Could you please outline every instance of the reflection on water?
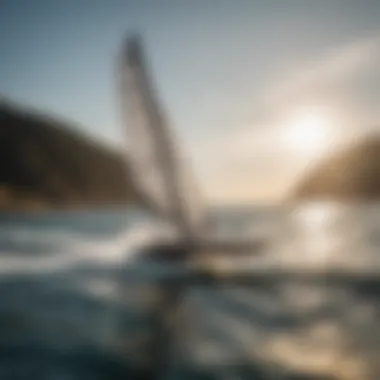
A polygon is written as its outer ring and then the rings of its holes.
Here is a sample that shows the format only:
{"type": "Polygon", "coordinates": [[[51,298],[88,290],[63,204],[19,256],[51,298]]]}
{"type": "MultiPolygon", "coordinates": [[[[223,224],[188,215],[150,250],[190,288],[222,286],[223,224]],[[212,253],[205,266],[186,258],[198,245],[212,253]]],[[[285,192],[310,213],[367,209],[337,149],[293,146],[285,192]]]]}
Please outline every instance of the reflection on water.
{"type": "Polygon", "coordinates": [[[334,267],[342,269],[352,268],[372,270],[380,264],[377,252],[380,246],[380,209],[378,205],[349,205],[325,202],[327,203],[313,203],[297,206],[290,210],[282,236],[275,248],[275,254],[280,254],[282,262],[309,266],[334,267]]]}
{"type": "MultiPolygon", "coordinates": [[[[237,287],[228,291],[214,290],[208,293],[203,289],[198,296],[204,300],[201,309],[205,311],[205,329],[202,336],[207,336],[207,330],[215,331],[213,347],[209,340],[207,352],[210,360],[235,363],[242,357],[293,370],[297,372],[331,375],[339,379],[377,379],[380,375],[377,363],[380,356],[380,334],[378,329],[380,306],[378,293],[380,289],[378,281],[365,284],[334,283],[323,280],[317,283],[305,283],[296,278],[280,283],[264,284],[260,288],[250,289],[237,287]],[[233,339],[240,347],[229,344],[233,339]],[[223,344],[222,335],[228,335],[223,344]]],[[[379,207],[375,205],[347,205],[327,203],[315,203],[292,208],[283,219],[282,228],[270,248],[271,263],[284,269],[297,267],[300,271],[314,269],[335,269],[374,273],[379,270],[379,207]]],[[[203,351],[201,359],[205,360],[206,355],[203,351]]],[[[199,346],[204,346],[201,338],[199,346]]],[[[198,354],[202,352],[199,347],[198,354]]]]}
{"type": "MultiPolygon", "coordinates": [[[[132,212],[119,214],[61,215],[8,219],[0,224],[0,293],[2,301],[0,308],[0,349],[7,347],[41,347],[48,352],[59,352],[61,356],[86,347],[120,359],[122,363],[141,362],[154,335],[155,317],[150,312],[163,294],[157,286],[141,285],[132,282],[127,272],[140,276],[139,268],[144,263],[135,261],[136,249],[165,230],[158,230],[150,223],[150,229],[143,228],[145,222],[132,212]]],[[[241,379],[244,373],[250,378],[259,378],[259,371],[269,379],[291,372],[335,376],[339,379],[379,379],[380,333],[377,328],[380,316],[379,281],[355,283],[334,283],[322,280],[314,283],[295,278],[280,281],[257,283],[253,286],[211,285],[192,285],[184,289],[171,334],[177,337],[175,353],[171,358],[177,364],[172,371],[181,371],[178,367],[201,371],[227,371],[241,379]]],[[[259,263],[283,269],[289,267],[302,271],[315,267],[324,269],[335,268],[374,272],[379,269],[380,227],[380,207],[376,205],[344,205],[321,203],[248,212],[230,210],[218,213],[219,234],[242,235],[252,233],[271,237],[263,257],[249,259],[253,274],[259,263]]],[[[0,358],[0,371],[10,360],[0,358]]],[[[234,262],[247,267],[243,262],[229,259],[229,267],[234,262]]]]}

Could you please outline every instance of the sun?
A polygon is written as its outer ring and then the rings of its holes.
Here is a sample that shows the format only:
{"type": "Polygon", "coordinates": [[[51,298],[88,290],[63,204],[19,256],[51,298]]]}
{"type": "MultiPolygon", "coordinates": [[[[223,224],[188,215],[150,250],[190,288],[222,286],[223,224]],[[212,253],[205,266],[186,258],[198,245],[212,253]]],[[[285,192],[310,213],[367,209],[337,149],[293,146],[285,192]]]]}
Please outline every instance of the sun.
{"type": "Polygon", "coordinates": [[[311,155],[318,154],[325,150],[329,145],[331,141],[335,125],[335,120],[328,110],[318,107],[310,107],[300,109],[294,112],[283,125],[282,136],[286,148],[296,153],[306,154],[311,155]]]}

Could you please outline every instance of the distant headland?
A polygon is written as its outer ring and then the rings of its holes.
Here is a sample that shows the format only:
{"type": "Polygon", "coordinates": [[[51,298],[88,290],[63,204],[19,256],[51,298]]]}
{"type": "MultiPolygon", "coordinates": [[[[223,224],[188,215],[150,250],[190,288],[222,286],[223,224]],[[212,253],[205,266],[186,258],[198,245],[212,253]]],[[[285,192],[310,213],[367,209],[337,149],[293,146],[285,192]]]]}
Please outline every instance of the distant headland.
{"type": "Polygon", "coordinates": [[[19,211],[94,208],[112,208],[142,201],[133,185],[127,163],[122,154],[93,141],[76,131],[70,124],[37,112],[24,109],[8,101],[0,100],[0,211],[19,211]]]}
{"type": "Polygon", "coordinates": [[[372,134],[367,136],[334,154],[325,158],[307,173],[296,186],[295,190],[292,197],[294,201],[307,200],[359,201],[368,201],[380,199],[380,134],[372,134]]]}

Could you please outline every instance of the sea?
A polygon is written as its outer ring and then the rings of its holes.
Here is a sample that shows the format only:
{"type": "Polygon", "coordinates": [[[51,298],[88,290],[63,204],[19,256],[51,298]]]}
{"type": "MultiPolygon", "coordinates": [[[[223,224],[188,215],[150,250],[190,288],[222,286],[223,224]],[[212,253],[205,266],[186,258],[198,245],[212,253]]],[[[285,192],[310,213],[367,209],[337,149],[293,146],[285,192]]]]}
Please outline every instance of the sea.
{"type": "Polygon", "coordinates": [[[346,379],[380,379],[380,203],[340,204],[327,201],[279,206],[226,207],[211,209],[214,229],[211,233],[215,239],[249,239],[262,242],[257,248],[245,255],[222,252],[200,252],[197,258],[167,262],[154,259],[156,241],[171,242],[171,228],[147,212],[135,207],[110,211],[91,211],[0,214],[0,379],[92,380],[109,379],[346,379]]]}

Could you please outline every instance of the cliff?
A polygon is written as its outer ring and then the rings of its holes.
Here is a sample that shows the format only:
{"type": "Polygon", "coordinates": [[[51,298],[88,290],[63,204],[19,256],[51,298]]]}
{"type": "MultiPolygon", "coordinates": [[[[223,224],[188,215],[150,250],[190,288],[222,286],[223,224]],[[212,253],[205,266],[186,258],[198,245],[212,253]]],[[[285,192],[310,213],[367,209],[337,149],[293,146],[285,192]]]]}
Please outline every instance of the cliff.
{"type": "Polygon", "coordinates": [[[303,178],[297,186],[293,196],[294,200],[306,199],[328,199],[341,201],[348,200],[371,200],[380,198],[380,135],[376,134],[366,137],[353,145],[324,159],[303,178]]]}
{"type": "Polygon", "coordinates": [[[61,209],[59,208],[105,207],[139,201],[133,187],[127,166],[121,155],[94,142],[72,129],[67,123],[4,103],[0,103],[0,210],[61,209]]]}

